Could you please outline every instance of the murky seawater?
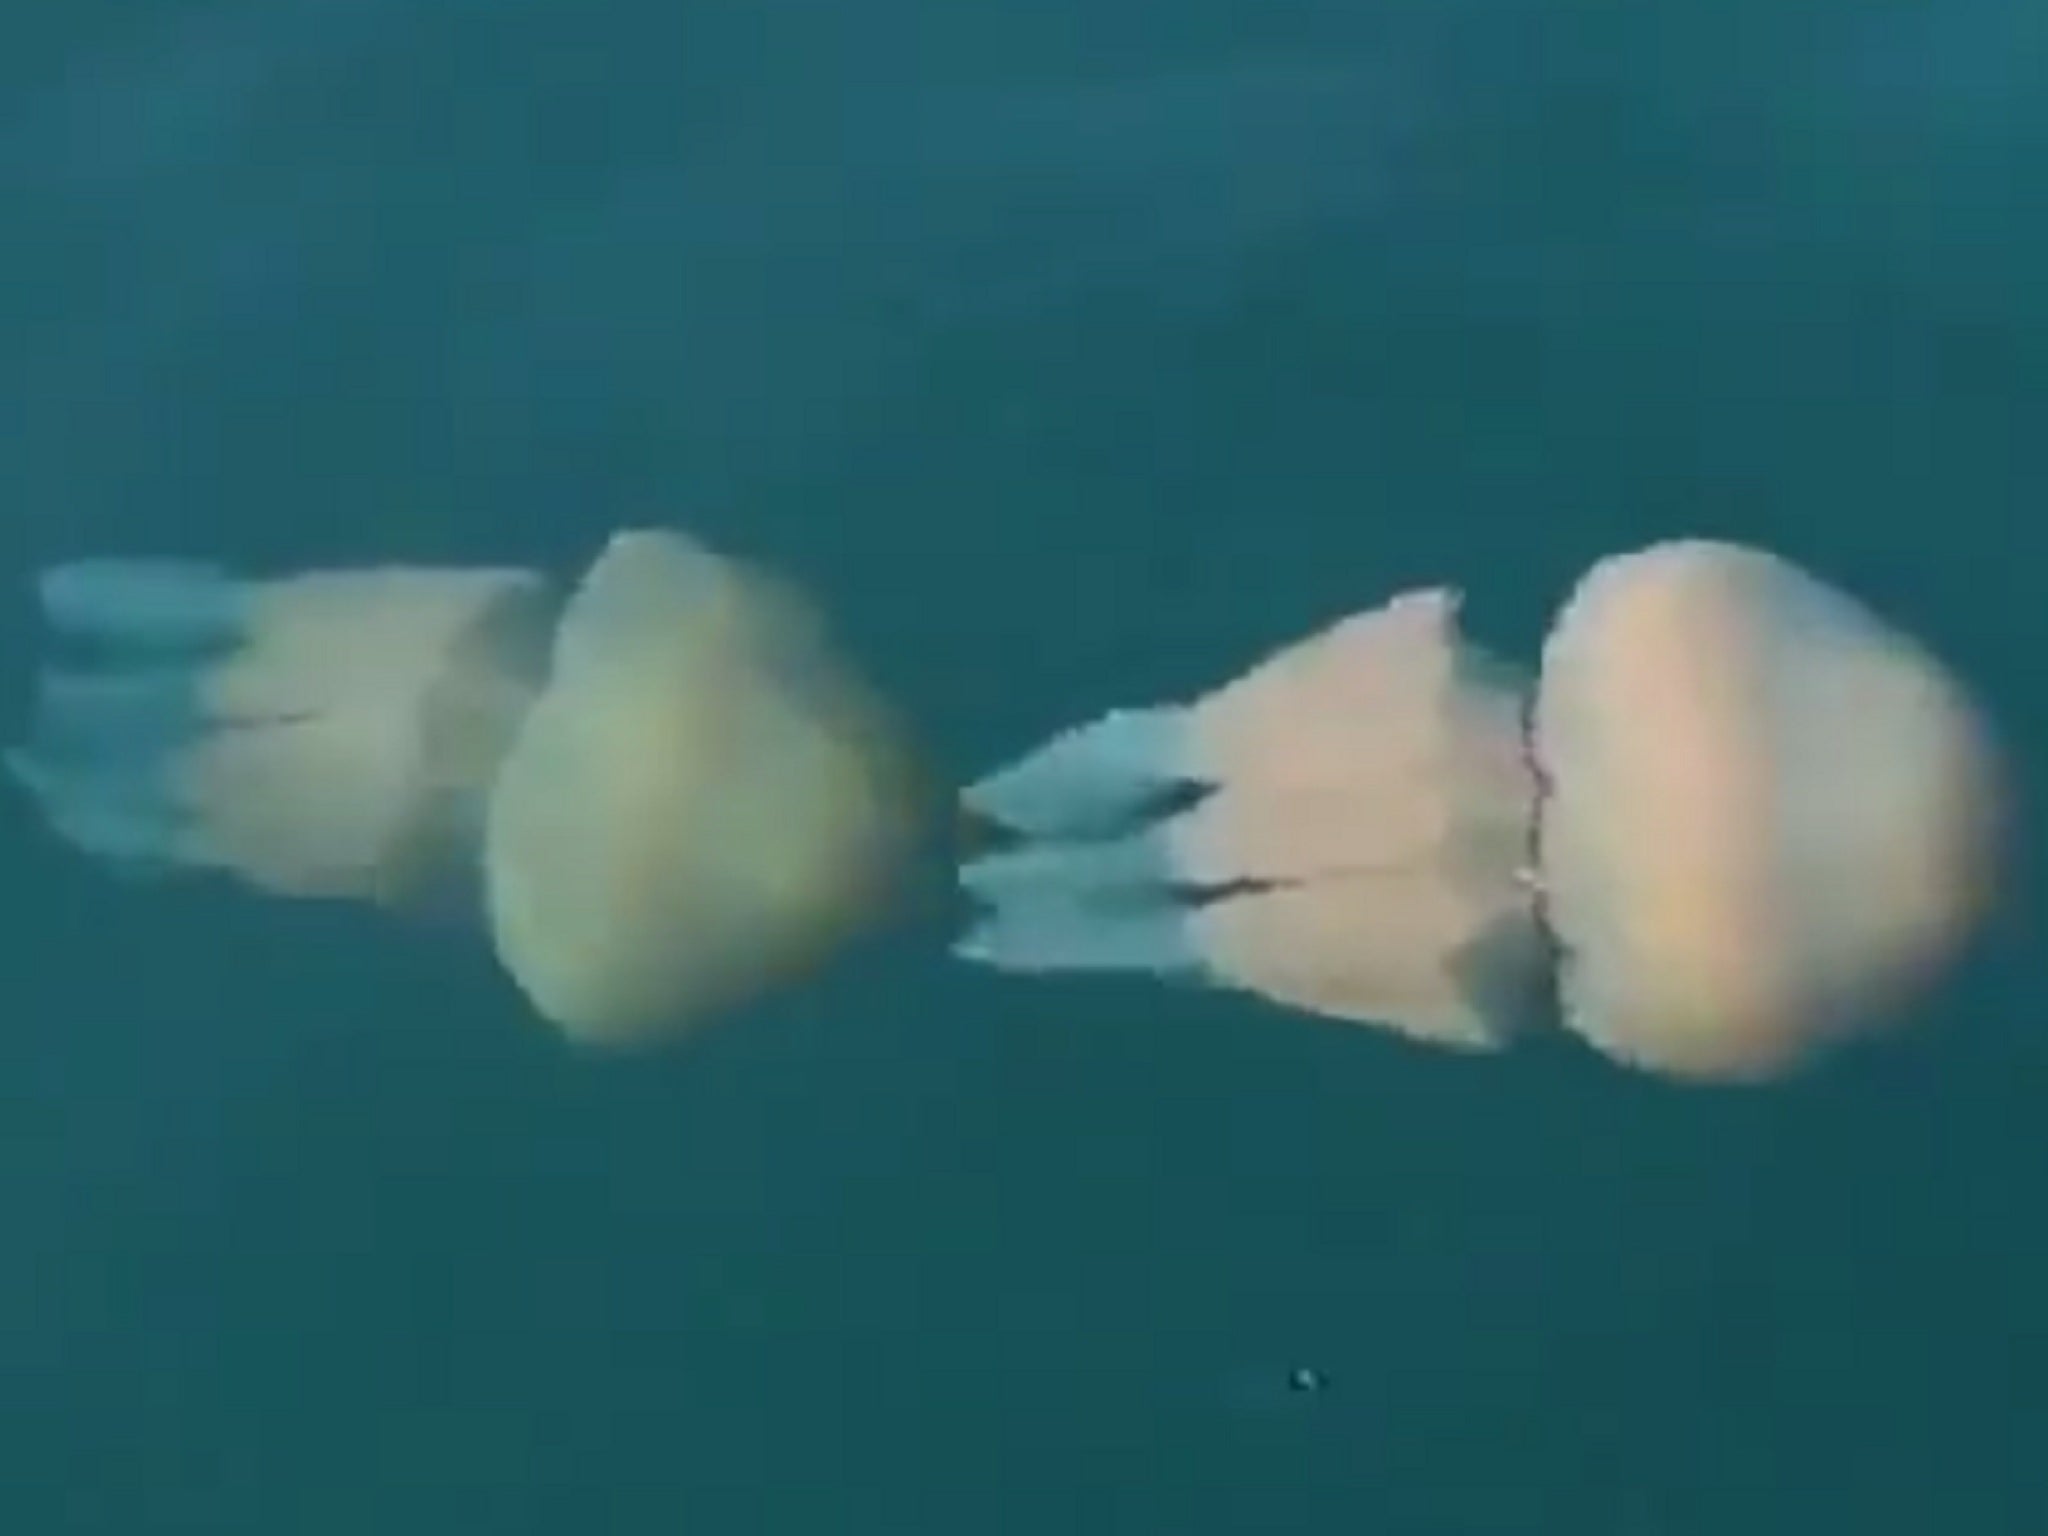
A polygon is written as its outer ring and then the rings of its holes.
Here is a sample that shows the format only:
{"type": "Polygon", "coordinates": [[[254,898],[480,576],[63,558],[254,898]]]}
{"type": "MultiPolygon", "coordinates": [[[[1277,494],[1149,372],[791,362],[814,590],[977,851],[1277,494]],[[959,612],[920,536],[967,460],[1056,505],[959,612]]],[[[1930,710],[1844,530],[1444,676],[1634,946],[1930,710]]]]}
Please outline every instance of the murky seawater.
{"type": "MultiPolygon", "coordinates": [[[[164,0],[0,20],[0,568],[90,552],[194,553],[269,568],[385,558],[576,564],[617,524],[669,518],[794,573],[919,723],[941,773],[966,774],[1094,707],[1186,694],[1268,646],[1406,585],[1460,581],[1479,637],[1527,657],[1566,584],[1595,555],[1687,531],[1768,543],[1907,623],[1980,685],[2037,794],[2048,733],[2040,498],[2048,477],[2048,215],[2031,194],[2048,162],[2048,27],[2020,0],[1597,8],[1546,0],[1350,5],[644,3],[640,0],[164,0]]],[[[935,910],[675,1056],[602,1066],[563,1058],[477,951],[358,915],[111,881],[62,854],[12,798],[0,812],[9,936],[0,947],[0,1188],[9,1209],[0,1521],[25,1536],[352,1532],[1411,1532],[2025,1529],[2048,1384],[2034,1306],[2043,1289],[2039,915],[2026,893],[1914,1034],[1777,1094],[1694,1096],[1623,1078],[1561,1048],[1482,1067],[1222,997],[1133,985],[1014,986],[946,963],[935,910]]],[[[30,640],[19,595],[4,611],[7,705],[19,706],[30,640]]]]}

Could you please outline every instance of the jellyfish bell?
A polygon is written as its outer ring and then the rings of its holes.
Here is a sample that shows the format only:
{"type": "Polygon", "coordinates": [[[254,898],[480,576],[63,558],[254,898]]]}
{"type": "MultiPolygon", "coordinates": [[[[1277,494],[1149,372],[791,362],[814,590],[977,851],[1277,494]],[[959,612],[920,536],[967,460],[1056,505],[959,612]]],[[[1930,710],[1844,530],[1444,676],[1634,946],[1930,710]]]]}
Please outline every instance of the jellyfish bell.
{"type": "Polygon", "coordinates": [[[1840,1040],[1894,1018],[1966,938],[1991,896],[2001,777],[1989,732],[1960,683],[1918,643],[1779,557],[1737,545],[1685,540],[1600,562],[1579,584],[1547,641],[1533,734],[1547,782],[1538,835],[1547,917],[1560,945],[1559,996],[1565,1023],[1604,1052],[1649,1070],[1687,1078],[1740,1080],[1778,1077],[1840,1040]]]}
{"type": "Polygon", "coordinates": [[[60,836],[103,861],[132,870],[219,870],[273,895],[360,899],[408,913],[462,907],[481,919],[504,966],[542,1015],[580,1042],[626,1044],[675,1032],[766,985],[828,947],[881,901],[908,819],[893,730],[798,595],[765,576],[667,531],[619,534],[566,599],[536,572],[393,568],[241,580],[209,564],[93,560],[46,571],[38,595],[59,656],[42,673],[29,740],[5,758],[60,836]]]}
{"type": "Polygon", "coordinates": [[[488,799],[484,858],[487,913],[501,958],[540,1010],[578,1038],[623,1042],[668,1030],[676,1019],[702,1016],[822,952],[881,903],[908,831],[903,769],[878,703],[836,664],[817,622],[795,593],[670,534],[626,533],[612,541],[567,607],[556,635],[550,683],[527,715],[488,799]]]}
{"type": "Polygon", "coordinates": [[[962,883],[984,910],[957,947],[966,958],[1010,971],[1137,969],[1233,986],[1310,1013],[1380,1025],[1433,1045],[1487,1051],[1513,1039],[1553,974],[1564,1024],[1614,1060],[1679,1079],[1749,1081],[1779,1076],[1887,1015],[1947,962],[1987,902],[2000,796],[1996,750],[1963,689],[1928,653],[1857,605],[1773,555],[1691,540],[1601,562],[1576,589],[1547,642],[1535,694],[1459,634],[1454,593],[1411,592],[1289,647],[1191,704],[1119,711],[1055,738],[966,791],[968,809],[1013,831],[1017,844],[967,860],[962,883]]]}

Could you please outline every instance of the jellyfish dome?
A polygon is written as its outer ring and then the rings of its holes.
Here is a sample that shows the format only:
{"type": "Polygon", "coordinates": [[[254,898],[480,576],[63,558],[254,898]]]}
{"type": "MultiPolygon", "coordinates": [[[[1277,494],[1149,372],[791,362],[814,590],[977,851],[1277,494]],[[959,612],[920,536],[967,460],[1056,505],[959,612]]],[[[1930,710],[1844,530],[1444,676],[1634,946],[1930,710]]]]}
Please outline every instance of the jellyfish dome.
{"type": "Polygon", "coordinates": [[[1888,1017],[1942,966],[1987,903],[2002,795],[1990,737],[1960,685],[1918,644],[1778,557],[1743,547],[1690,541],[1602,562],[1580,583],[1546,642],[1533,739],[1548,789],[1538,813],[1542,886],[1560,947],[1559,996],[1568,1024],[1610,1055],[1677,1076],[1738,1079],[1774,1077],[1834,1038],[1888,1017]]]}
{"type": "Polygon", "coordinates": [[[485,805],[485,906],[499,955],[540,1011],[573,1033],[603,1040],[639,1037],[736,1001],[822,950],[881,903],[908,828],[902,759],[879,704],[838,663],[815,616],[793,591],[669,533],[626,533],[613,540],[569,603],[555,635],[552,672],[508,750],[485,805]]]}
{"type": "Polygon", "coordinates": [[[132,559],[83,561],[46,570],[38,590],[54,653],[42,671],[28,740],[4,758],[61,838],[124,871],[213,870],[273,895],[357,899],[398,911],[466,909],[488,930],[499,958],[538,1011],[579,1042],[622,1043],[674,1032],[761,987],[825,947],[881,901],[908,825],[897,740],[879,705],[837,657],[820,622],[795,592],[670,530],[620,533],[566,597],[539,572],[392,567],[244,579],[210,564],[132,559]]]}
{"type": "Polygon", "coordinates": [[[1460,635],[1455,592],[1411,592],[1284,649],[1232,682],[1189,703],[1120,711],[1062,734],[966,791],[968,809],[1013,835],[1013,844],[968,862],[962,882],[983,910],[957,952],[1006,971],[1136,969],[1234,987],[1317,1014],[1379,1025],[1443,1047],[1485,1052],[1510,1043],[1551,980],[1565,1026],[1617,1061],[1679,1079],[1747,1081],[1776,1077],[1898,1010],[1965,939],[1990,892],[2002,778],[1990,736],[1962,687],[1922,647],[1777,556],[1729,544],[1685,540],[1602,561],[1578,584],[1548,638],[1533,688],[1460,635]]]}

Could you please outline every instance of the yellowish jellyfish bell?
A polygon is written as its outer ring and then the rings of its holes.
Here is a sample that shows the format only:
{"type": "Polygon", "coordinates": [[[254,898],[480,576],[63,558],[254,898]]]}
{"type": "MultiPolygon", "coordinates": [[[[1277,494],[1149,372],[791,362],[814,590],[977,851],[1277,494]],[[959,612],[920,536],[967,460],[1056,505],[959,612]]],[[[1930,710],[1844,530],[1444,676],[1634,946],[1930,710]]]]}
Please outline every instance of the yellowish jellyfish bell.
{"type": "Polygon", "coordinates": [[[1990,736],[1960,684],[1916,643],[1788,563],[1757,550],[1689,540],[1602,562],[1579,585],[1549,638],[1534,695],[1459,635],[1454,593],[1410,592],[1280,651],[1235,681],[1186,704],[1123,710],[1062,734],[968,789],[965,804],[1014,839],[965,863],[962,883],[983,909],[957,948],[966,958],[1009,971],[1137,969],[1236,987],[1311,1013],[1380,1025],[1437,1046],[1485,1050],[1513,1039],[1551,965],[1566,1026],[1619,1062],[1681,1079],[1743,1081],[1774,1078],[1897,1009],[1950,958],[1988,902],[2003,779],[1990,736]]]}
{"type": "Polygon", "coordinates": [[[1540,814],[1541,866],[1548,918],[1560,944],[1559,996],[1566,1023],[1610,1056],[1684,1079],[1739,1080],[1775,1078],[1840,1039],[1898,1016],[1969,934],[1993,891],[2003,776],[1989,731],[1961,684],[1926,650],[1852,600],[1770,553],[1728,544],[1687,540],[1600,562],[1577,586],[1548,640],[1533,728],[1549,787],[1540,814]]]}
{"type": "Polygon", "coordinates": [[[133,871],[215,870],[277,895],[360,899],[401,911],[463,905],[484,919],[502,962],[539,1011],[575,1040],[620,1044],[676,1031],[772,982],[865,918],[882,899],[909,826],[895,738],[881,709],[835,655],[819,621],[792,591],[671,531],[621,533],[566,599],[540,574],[523,570],[360,569],[245,580],[209,564],[146,560],[87,560],[46,570],[38,590],[52,640],[28,740],[4,759],[62,837],[100,860],[133,871]]]}
{"type": "Polygon", "coordinates": [[[597,1041],[630,1040],[733,1002],[824,949],[881,903],[908,832],[908,807],[895,739],[876,702],[837,662],[815,617],[792,591],[669,533],[624,533],[612,541],[568,604],[556,634],[549,683],[524,720],[488,800],[484,854],[486,907],[500,957],[539,1009],[571,1033],[597,1041]]]}

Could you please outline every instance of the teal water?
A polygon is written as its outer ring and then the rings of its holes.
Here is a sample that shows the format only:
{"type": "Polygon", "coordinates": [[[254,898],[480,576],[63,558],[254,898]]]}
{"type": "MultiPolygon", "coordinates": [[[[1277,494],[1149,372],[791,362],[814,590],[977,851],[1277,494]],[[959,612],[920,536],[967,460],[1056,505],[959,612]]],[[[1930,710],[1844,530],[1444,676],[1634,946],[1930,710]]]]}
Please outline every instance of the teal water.
{"type": "MultiPolygon", "coordinates": [[[[1981,687],[2038,802],[2047,737],[2046,484],[2048,25],[2018,0],[1605,7],[1559,0],[1397,0],[1367,5],[584,0],[163,0],[40,8],[0,24],[0,558],[8,706],[27,677],[26,570],[74,553],[188,553],[271,567],[386,558],[574,564],[621,522],[670,518],[802,578],[958,776],[1096,708],[1186,693],[1327,618],[1425,580],[1462,582],[1479,636],[1526,657],[1570,580],[1596,555],[1687,531],[1768,543],[1919,631],[1981,687]]],[[[1476,1065],[1224,997],[1105,982],[1031,986],[950,966],[931,910],[683,1052],[628,1064],[568,1060],[462,939],[202,888],[122,888],[63,854],[12,798],[0,805],[0,1199],[0,1523],[13,1536],[391,1532],[1006,1533],[2027,1532],[2048,1512],[2043,953],[2024,822],[2007,912],[1913,1033],[1774,1093],[1686,1094],[1620,1075],[1559,1044],[1476,1065]]]]}

